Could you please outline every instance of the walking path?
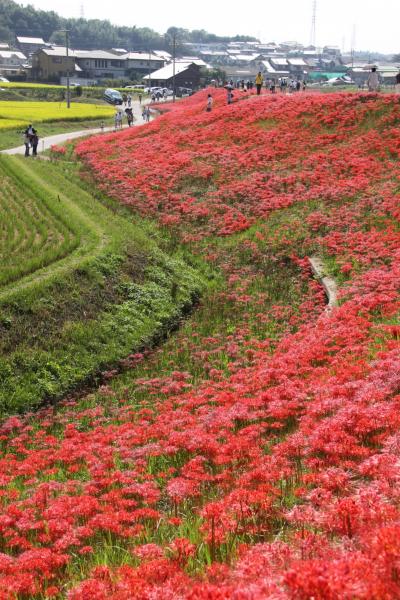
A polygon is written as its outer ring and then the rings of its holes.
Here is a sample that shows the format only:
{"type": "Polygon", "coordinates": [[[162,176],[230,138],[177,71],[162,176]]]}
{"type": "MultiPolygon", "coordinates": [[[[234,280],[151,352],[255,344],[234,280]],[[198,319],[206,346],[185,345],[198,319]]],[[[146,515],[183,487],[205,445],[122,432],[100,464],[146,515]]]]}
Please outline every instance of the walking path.
{"type": "Polygon", "coordinates": [[[324,288],[326,295],[328,299],[327,311],[329,311],[338,304],[337,299],[337,294],[338,290],[336,281],[333,278],[325,276],[324,271],[324,265],[322,259],[316,256],[308,258],[315,277],[319,280],[324,288]]]}
{"type": "MultiPolygon", "coordinates": [[[[94,135],[107,132],[111,132],[115,130],[114,127],[106,127],[102,129],[101,128],[89,129],[58,134],[46,137],[40,139],[38,149],[38,154],[47,150],[52,146],[65,143],[66,141],[86,136],[94,135]]],[[[134,119],[133,125],[136,126],[144,124],[142,116],[142,107],[145,102],[141,105],[137,101],[132,103],[134,119]]],[[[19,154],[25,154],[25,144],[11,149],[2,150],[1,153],[12,155],[19,154]]],[[[125,130],[127,127],[125,119],[124,128],[125,130]]]]}

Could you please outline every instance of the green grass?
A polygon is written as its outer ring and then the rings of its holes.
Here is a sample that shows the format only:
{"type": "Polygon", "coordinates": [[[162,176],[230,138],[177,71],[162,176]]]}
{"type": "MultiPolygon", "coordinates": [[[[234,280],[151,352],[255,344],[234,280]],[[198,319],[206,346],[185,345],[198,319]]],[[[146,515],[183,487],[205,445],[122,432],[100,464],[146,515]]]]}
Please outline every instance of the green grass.
{"type": "Polygon", "coordinates": [[[77,172],[63,172],[61,167],[39,161],[32,163],[21,158],[0,157],[0,166],[7,185],[0,196],[3,210],[8,211],[8,219],[1,220],[0,271],[0,414],[33,408],[46,399],[56,398],[92,379],[96,374],[138,349],[151,344],[177,323],[183,313],[189,310],[203,287],[203,277],[177,253],[169,255],[161,250],[159,235],[150,224],[140,221],[133,223],[114,214],[76,184],[77,172]]]}
{"type": "MultiPolygon", "coordinates": [[[[100,128],[103,122],[106,128],[114,125],[114,118],[107,118],[105,119],[95,119],[79,121],[62,121],[47,123],[40,123],[37,127],[39,137],[41,138],[62,133],[66,133],[88,129],[100,128]]],[[[21,146],[23,143],[23,137],[22,128],[17,129],[3,130],[0,137],[0,150],[21,146]]]]}

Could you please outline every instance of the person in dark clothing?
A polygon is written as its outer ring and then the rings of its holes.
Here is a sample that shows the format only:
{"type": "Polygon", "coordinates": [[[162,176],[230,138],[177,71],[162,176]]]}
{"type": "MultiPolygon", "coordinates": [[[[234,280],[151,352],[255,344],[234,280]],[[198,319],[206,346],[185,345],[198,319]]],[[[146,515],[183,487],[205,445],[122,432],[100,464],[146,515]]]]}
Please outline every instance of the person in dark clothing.
{"type": "Polygon", "coordinates": [[[31,137],[32,155],[35,156],[37,156],[37,149],[39,141],[39,138],[35,129],[34,132],[32,136],[31,137]]]}
{"type": "Polygon", "coordinates": [[[28,135],[25,130],[24,135],[25,154],[25,158],[26,157],[30,156],[30,151],[29,153],[30,145],[30,140],[29,135],[28,135]]]}
{"type": "Polygon", "coordinates": [[[126,108],[125,111],[128,124],[128,125],[130,128],[133,122],[133,115],[132,108],[126,108]]]}

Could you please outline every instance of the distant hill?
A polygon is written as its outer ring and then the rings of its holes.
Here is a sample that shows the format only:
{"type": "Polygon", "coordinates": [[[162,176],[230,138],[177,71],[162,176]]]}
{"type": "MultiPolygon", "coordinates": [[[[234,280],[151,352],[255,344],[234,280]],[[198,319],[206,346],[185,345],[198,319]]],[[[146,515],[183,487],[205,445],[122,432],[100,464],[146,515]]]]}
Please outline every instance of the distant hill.
{"type": "Polygon", "coordinates": [[[63,42],[63,34],[57,32],[61,29],[69,29],[71,46],[76,48],[89,49],[96,49],[116,47],[130,49],[169,49],[169,40],[174,32],[178,33],[179,42],[204,42],[255,41],[257,39],[248,36],[220,37],[202,30],[189,31],[181,28],[170,27],[164,36],[147,27],[143,28],[120,26],[116,26],[105,20],[64,18],[52,11],[37,10],[31,6],[24,7],[11,0],[0,0],[0,41],[14,43],[16,36],[24,36],[41,37],[46,41],[63,42]]]}

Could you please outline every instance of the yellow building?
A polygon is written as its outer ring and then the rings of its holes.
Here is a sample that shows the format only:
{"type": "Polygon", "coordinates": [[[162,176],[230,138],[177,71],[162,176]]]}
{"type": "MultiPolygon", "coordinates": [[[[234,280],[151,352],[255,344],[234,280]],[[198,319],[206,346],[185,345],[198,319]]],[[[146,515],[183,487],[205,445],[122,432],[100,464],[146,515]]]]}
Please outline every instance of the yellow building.
{"type": "Polygon", "coordinates": [[[66,56],[66,47],[42,48],[32,55],[32,76],[34,80],[53,82],[58,82],[61,77],[66,76],[68,72],[71,76],[75,74],[76,70],[76,58],[73,50],[69,50],[68,57],[66,56]]]}

